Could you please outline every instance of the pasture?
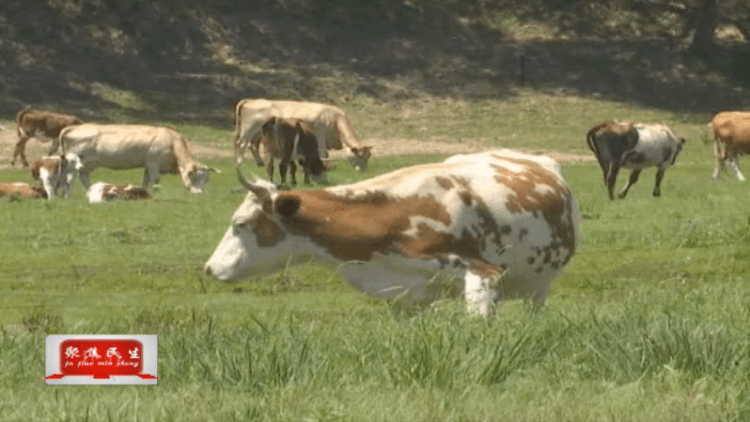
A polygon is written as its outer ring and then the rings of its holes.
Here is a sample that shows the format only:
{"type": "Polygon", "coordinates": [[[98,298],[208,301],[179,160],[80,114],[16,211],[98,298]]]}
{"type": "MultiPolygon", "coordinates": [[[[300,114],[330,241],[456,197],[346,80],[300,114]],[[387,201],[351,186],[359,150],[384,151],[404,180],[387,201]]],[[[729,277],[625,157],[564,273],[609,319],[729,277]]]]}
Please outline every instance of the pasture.
{"type": "MultiPolygon", "coordinates": [[[[473,102],[437,99],[384,105],[362,97],[338,106],[348,111],[364,144],[375,143],[369,171],[358,174],[343,160],[328,177],[333,184],[356,181],[408,165],[439,160],[454,153],[498,146],[545,152],[562,160],[563,171],[583,213],[581,245],[561,277],[554,282],[545,309],[533,313],[523,301],[505,302],[489,320],[466,316],[459,286],[446,286],[444,298],[420,310],[362,295],[341,280],[335,270],[312,262],[260,278],[228,283],[208,279],[202,267],[219,241],[244,195],[230,193],[237,183],[232,166],[230,108],[226,128],[208,127],[185,122],[166,122],[185,135],[201,163],[220,168],[201,195],[189,195],[176,175],[164,175],[154,200],[90,205],[77,181],[70,201],[0,200],[0,293],[0,420],[77,421],[81,420],[196,421],[266,420],[271,421],[623,421],[740,421],[750,419],[750,225],[750,187],[726,176],[714,184],[712,146],[705,143],[707,115],[675,113],[597,100],[550,96],[523,90],[509,100],[473,102]],[[159,334],[159,386],[47,386],[44,382],[44,338],[49,334],[159,334]],[[625,200],[609,202],[600,171],[583,139],[592,124],[614,118],[667,124],[688,141],[675,166],[666,171],[661,198],[652,198],[654,169],[646,169],[625,200]]],[[[95,170],[91,181],[140,184],[142,171],[95,170]]],[[[2,167],[0,181],[31,181],[27,169],[2,167]]],[[[36,158],[47,146],[31,140],[28,155],[36,158]]],[[[246,174],[264,175],[263,170],[247,162],[246,174]]],[[[618,179],[618,192],[628,178],[624,170],[618,179]]],[[[12,121],[0,121],[12,131],[12,121]]]]}

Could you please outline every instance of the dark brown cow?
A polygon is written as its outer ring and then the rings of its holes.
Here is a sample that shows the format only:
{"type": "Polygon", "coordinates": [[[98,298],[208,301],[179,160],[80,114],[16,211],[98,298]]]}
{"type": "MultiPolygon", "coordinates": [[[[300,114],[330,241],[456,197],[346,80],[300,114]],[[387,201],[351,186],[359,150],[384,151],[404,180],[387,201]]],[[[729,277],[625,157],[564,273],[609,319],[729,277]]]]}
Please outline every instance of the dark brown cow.
{"type": "Polygon", "coordinates": [[[310,183],[310,176],[316,183],[323,184],[327,183],[325,172],[326,168],[319,154],[318,141],[312,132],[310,125],[303,120],[271,117],[261,127],[262,138],[261,143],[261,155],[267,169],[269,181],[273,181],[274,163],[274,158],[280,160],[279,168],[281,183],[286,184],[287,167],[291,172],[292,184],[296,184],[296,166],[294,161],[298,160],[303,167],[305,183],[310,183]]]}
{"type": "Polygon", "coordinates": [[[28,140],[34,137],[43,142],[52,140],[52,145],[50,148],[48,155],[52,155],[59,147],[59,137],[61,130],[69,126],[82,124],[83,123],[80,119],[73,115],[28,109],[24,109],[17,114],[16,119],[17,132],[19,139],[16,144],[12,160],[10,165],[15,165],[16,157],[20,155],[23,166],[28,167],[29,165],[25,153],[25,147],[28,140]]]}

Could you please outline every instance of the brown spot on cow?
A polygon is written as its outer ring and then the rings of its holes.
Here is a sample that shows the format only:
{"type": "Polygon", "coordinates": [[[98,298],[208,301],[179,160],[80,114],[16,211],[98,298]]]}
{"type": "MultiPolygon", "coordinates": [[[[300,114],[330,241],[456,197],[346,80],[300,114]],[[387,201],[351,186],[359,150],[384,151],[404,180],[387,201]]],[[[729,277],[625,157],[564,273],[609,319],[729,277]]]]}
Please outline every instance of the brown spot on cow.
{"type": "Polygon", "coordinates": [[[435,180],[439,186],[445,190],[449,190],[453,188],[454,185],[450,178],[442,176],[436,176],[435,180]]]}
{"type": "Polygon", "coordinates": [[[253,225],[252,230],[256,236],[258,247],[268,247],[273,246],[285,239],[286,236],[282,228],[275,222],[268,218],[266,214],[260,214],[257,219],[253,220],[253,225]]]}
{"type": "MultiPolygon", "coordinates": [[[[418,255],[432,243],[438,244],[445,241],[446,234],[437,232],[421,223],[416,225],[418,232],[416,239],[403,233],[413,226],[410,217],[422,216],[448,226],[452,221],[444,205],[436,201],[432,197],[424,195],[393,199],[386,196],[381,193],[364,195],[352,198],[338,196],[325,191],[298,191],[293,194],[281,192],[276,198],[276,202],[288,196],[298,196],[300,201],[300,209],[290,216],[280,220],[290,233],[308,234],[313,242],[325,248],[335,257],[342,260],[369,260],[375,252],[385,253],[394,248],[401,250],[405,255],[412,254],[418,255]],[[334,209],[338,209],[336,220],[329,217],[334,209]],[[410,214],[403,213],[405,209],[416,210],[410,214]]],[[[451,244],[460,244],[465,247],[470,246],[454,238],[451,244]]]]}

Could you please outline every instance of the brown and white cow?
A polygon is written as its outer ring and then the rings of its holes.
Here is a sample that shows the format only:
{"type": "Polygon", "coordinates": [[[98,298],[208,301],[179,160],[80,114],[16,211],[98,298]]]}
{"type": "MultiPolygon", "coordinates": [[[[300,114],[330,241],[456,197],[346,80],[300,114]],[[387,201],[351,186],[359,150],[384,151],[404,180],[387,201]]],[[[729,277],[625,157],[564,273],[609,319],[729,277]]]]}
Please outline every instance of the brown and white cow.
{"type": "Polygon", "coordinates": [[[614,189],[618,173],[621,168],[632,169],[628,183],[617,197],[624,198],[633,184],[637,182],[642,169],[653,166],[657,167],[657,171],[653,196],[660,197],[660,185],[667,168],[675,163],[676,157],[681,151],[686,140],[682,138],[678,139],[666,125],[610,121],[595,126],[588,131],[586,138],[589,147],[594,153],[601,167],[610,200],[614,199],[614,189]]]}
{"type": "Polygon", "coordinates": [[[128,185],[117,185],[101,182],[97,182],[92,185],[87,192],[87,196],[89,203],[97,203],[110,202],[116,200],[126,200],[147,199],[152,198],[148,190],[148,189],[130,184],[128,185]]]}
{"type": "Polygon", "coordinates": [[[280,159],[279,170],[281,183],[285,185],[287,169],[291,169],[291,176],[292,184],[296,185],[296,169],[295,160],[299,161],[303,169],[305,183],[310,184],[310,176],[318,184],[327,184],[326,169],[324,164],[320,157],[318,147],[318,141],[312,132],[309,124],[302,120],[271,117],[261,128],[262,137],[260,153],[266,166],[269,180],[273,182],[274,164],[274,158],[280,159]]]}
{"type": "Polygon", "coordinates": [[[30,167],[33,179],[39,182],[43,187],[48,199],[54,198],[58,190],[62,188],[64,192],[64,197],[69,198],[75,179],[82,167],[79,157],[74,154],[68,154],[57,156],[45,156],[33,162],[30,167]]]}
{"type": "Polygon", "coordinates": [[[173,129],[148,125],[102,124],[88,123],[64,129],[60,135],[60,141],[65,153],[74,153],[79,156],[83,167],[79,173],[79,177],[86,190],[90,189],[89,173],[98,167],[120,170],[136,168],[145,168],[142,187],[147,188],[152,184],[158,183],[160,174],[180,174],[184,185],[193,193],[201,193],[209,179],[209,171],[221,172],[198,163],[188,149],[185,139],[173,129]]]}
{"type": "Polygon", "coordinates": [[[270,117],[291,118],[297,119],[307,122],[311,127],[312,132],[319,142],[319,154],[321,158],[328,158],[327,149],[339,150],[345,148],[350,152],[349,161],[358,171],[366,170],[372,147],[361,145],[349,117],[346,112],[335,106],[310,102],[269,100],[263,99],[242,99],[235,106],[235,155],[238,165],[242,164],[244,157],[244,150],[249,146],[257,164],[263,167],[264,163],[259,153],[261,138],[261,126],[267,122],[270,117]]]}
{"type": "Polygon", "coordinates": [[[32,198],[46,198],[47,196],[42,186],[18,182],[0,182],[0,197],[8,195],[9,196],[16,196],[32,198]]]}
{"type": "Polygon", "coordinates": [[[527,155],[508,150],[498,150],[477,154],[452,157],[444,162],[403,168],[362,182],[316,190],[280,191],[266,180],[247,181],[237,170],[241,181],[250,192],[233,216],[231,225],[206,264],[206,272],[224,281],[253,273],[264,273],[282,268],[290,262],[306,262],[311,256],[338,264],[341,272],[351,283],[367,293],[393,299],[407,293],[419,296],[431,278],[444,271],[454,272],[463,278],[468,309],[483,315],[491,313],[497,300],[526,297],[542,306],[550,290],[550,285],[575,252],[578,241],[579,216],[576,202],[561,175],[559,165],[549,157],[527,155]]]}
{"type": "Polygon", "coordinates": [[[738,155],[750,153],[750,112],[727,111],[718,113],[714,116],[709,124],[709,128],[714,136],[715,141],[714,150],[716,162],[716,166],[713,175],[713,180],[718,180],[720,174],[720,170],[726,170],[726,163],[729,162],[736,176],[739,181],[745,181],[745,178],[740,171],[737,161],[738,155]],[[723,143],[724,151],[720,150],[723,143]]]}
{"type": "Polygon", "coordinates": [[[52,155],[59,147],[59,137],[61,130],[69,126],[78,125],[83,123],[80,119],[73,115],[28,109],[24,109],[19,112],[16,117],[16,126],[19,139],[16,144],[11,162],[11,165],[15,165],[16,157],[20,155],[23,166],[28,167],[29,165],[25,153],[25,147],[28,140],[34,137],[43,142],[52,140],[52,144],[50,149],[48,155],[52,155]]]}

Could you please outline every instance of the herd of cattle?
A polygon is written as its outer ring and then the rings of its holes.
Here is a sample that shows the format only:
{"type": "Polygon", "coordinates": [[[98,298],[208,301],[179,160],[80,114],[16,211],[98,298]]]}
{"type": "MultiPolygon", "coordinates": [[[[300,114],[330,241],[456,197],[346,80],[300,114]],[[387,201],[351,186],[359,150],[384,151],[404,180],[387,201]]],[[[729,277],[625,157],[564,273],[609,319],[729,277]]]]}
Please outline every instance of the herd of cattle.
{"type": "MultiPolygon", "coordinates": [[[[297,260],[318,259],[334,263],[351,283],[367,293],[392,298],[407,294],[414,297],[427,296],[428,282],[439,272],[449,270],[463,278],[468,310],[487,316],[498,300],[523,296],[542,306],[550,289],[550,285],[570,259],[578,245],[580,219],[577,204],[561,174],[559,163],[549,158],[505,149],[451,157],[442,162],[408,167],[356,183],[313,190],[286,190],[273,183],[274,159],[279,160],[280,180],[285,183],[288,169],[295,184],[296,160],[304,172],[305,182],[326,183],[328,149],[347,149],[350,163],[358,170],[366,170],[372,147],[361,145],[346,112],[336,107],[319,103],[249,99],[240,101],[235,108],[235,153],[237,177],[249,193],[232,218],[231,225],[204,267],[207,273],[223,281],[254,273],[269,273],[297,260]],[[249,180],[240,173],[245,150],[249,148],[257,164],[267,167],[268,180],[249,180]]],[[[172,128],[141,125],[85,123],[73,116],[25,109],[16,118],[19,139],[14,152],[26,167],[25,144],[33,136],[53,140],[49,154],[30,164],[35,183],[0,183],[0,194],[53,198],[61,188],[67,198],[77,175],[92,202],[150,197],[148,188],[164,173],[179,174],[186,188],[195,193],[203,191],[211,171],[220,172],[196,161],[183,137],[172,128]],[[99,166],[114,169],[145,168],[142,186],[90,183],[89,173],[99,166]]],[[[660,196],[660,186],[665,170],[674,163],[685,142],[664,125],[611,121],[593,126],[586,134],[586,142],[598,160],[610,200],[614,198],[614,187],[620,167],[633,170],[620,198],[624,198],[644,167],[658,167],[653,195],[660,196]]],[[[750,152],[750,112],[721,112],[709,124],[715,140],[715,180],[728,162],[739,180],[744,180],[735,160],[740,153],[750,152]]]]}

